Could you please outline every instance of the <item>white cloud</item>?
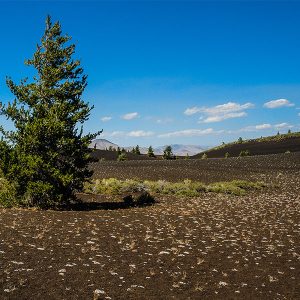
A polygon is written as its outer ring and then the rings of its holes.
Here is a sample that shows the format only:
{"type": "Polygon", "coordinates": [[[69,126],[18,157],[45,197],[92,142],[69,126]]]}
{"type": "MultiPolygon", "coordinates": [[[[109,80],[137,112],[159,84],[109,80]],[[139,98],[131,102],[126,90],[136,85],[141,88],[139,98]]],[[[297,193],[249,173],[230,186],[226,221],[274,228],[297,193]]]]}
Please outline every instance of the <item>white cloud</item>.
{"type": "Polygon", "coordinates": [[[251,103],[240,104],[238,103],[233,102],[229,102],[227,103],[211,107],[197,107],[187,108],[184,112],[184,114],[188,115],[192,115],[198,113],[203,113],[204,115],[199,118],[199,122],[202,123],[208,123],[224,121],[224,120],[234,118],[238,118],[246,116],[248,114],[244,111],[246,110],[254,107],[255,106],[251,103]]]}
{"type": "Polygon", "coordinates": [[[103,132],[102,135],[104,137],[120,137],[124,136],[124,131],[114,131],[112,132],[103,132]]]}
{"type": "Polygon", "coordinates": [[[125,120],[131,120],[139,117],[139,114],[136,112],[131,112],[133,113],[128,113],[122,116],[121,118],[125,120]]]}
{"type": "Polygon", "coordinates": [[[199,112],[201,112],[201,108],[197,107],[193,107],[191,108],[187,108],[184,112],[185,115],[191,115],[195,114],[199,112]]]}
{"type": "Polygon", "coordinates": [[[267,108],[274,109],[272,108],[286,107],[290,107],[295,105],[288,100],[286,99],[278,99],[276,100],[272,100],[268,102],[264,103],[264,105],[263,106],[267,108]]]}
{"type": "Polygon", "coordinates": [[[259,124],[261,125],[257,125],[256,124],[255,129],[260,130],[268,129],[272,128],[272,125],[270,124],[259,124]]]}
{"type": "Polygon", "coordinates": [[[298,116],[300,116],[300,113],[298,113],[298,116]]]}
{"type": "Polygon", "coordinates": [[[145,137],[152,136],[154,133],[150,131],[136,130],[138,131],[132,131],[128,133],[127,132],[127,136],[132,137],[145,137]]]}
{"type": "Polygon", "coordinates": [[[210,116],[204,119],[202,117],[199,121],[199,123],[206,123],[219,122],[227,119],[243,117],[247,115],[246,112],[239,112],[235,113],[230,113],[222,115],[210,116]]]}
{"type": "Polygon", "coordinates": [[[159,138],[163,138],[178,137],[189,137],[206,135],[210,134],[219,133],[222,131],[215,131],[211,128],[207,128],[209,129],[200,130],[202,129],[190,129],[178,131],[171,132],[158,135],[159,138]]]}
{"type": "Polygon", "coordinates": [[[229,102],[224,104],[215,106],[214,107],[202,108],[202,110],[201,111],[207,114],[211,115],[215,115],[226,114],[234,112],[243,111],[250,108],[252,108],[255,106],[251,103],[246,103],[241,105],[241,104],[233,102],[229,102]]]}
{"type": "Polygon", "coordinates": [[[251,126],[246,127],[239,130],[239,132],[255,132],[260,130],[277,129],[293,128],[294,126],[287,123],[282,123],[274,125],[268,124],[270,123],[264,123],[266,124],[262,124],[251,126]]]}
{"type": "Polygon", "coordinates": [[[132,131],[128,132],[124,131],[119,131],[105,132],[101,135],[104,137],[116,137],[114,138],[123,137],[146,137],[154,135],[154,133],[150,131],[136,130],[138,131],[132,131]]]}
{"type": "Polygon", "coordinates": [[[287,123],[281,123],[279,124],[274,125],[274,128],[279,129],[291,128],[294,126],[287,123]]]}
{"type": "Polygon", "coordinates": [[[113,118],[109,116],[105,116],[100,119],[102,120],[100,121],[105,122],[109,121],[113,118]]]}

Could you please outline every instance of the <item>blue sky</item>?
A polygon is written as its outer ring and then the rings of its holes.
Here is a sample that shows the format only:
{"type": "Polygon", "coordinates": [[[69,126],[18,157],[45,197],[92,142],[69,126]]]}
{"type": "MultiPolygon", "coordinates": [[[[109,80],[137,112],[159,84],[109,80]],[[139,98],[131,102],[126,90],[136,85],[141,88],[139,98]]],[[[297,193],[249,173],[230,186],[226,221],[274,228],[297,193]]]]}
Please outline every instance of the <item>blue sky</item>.
{"type": "MultiPolygon", "coordinates": [[[[85,130],[91,132],[104,128],[102,136],[122,146],[136,145],[155,146],[175,143],[205,145],[215,145],[242,137],[249,138],[274,134],[278,132],[300,131],[300,2],[296,1],[175,1],[40,1],[1,1],[0,5],[1,46],[0,51],[0,99],[5,102],[13,99],[5,83],[5,77],[10,75],[17,83],[21,78],[33,76],[33,70],[23,64],[24,60],[31,57],[43,33],[46,14],[51,14],[53,21],[60,20],[64,34],[68,32],[76,46],[76,58],[80,58],[89,83],[83,98],[95,106],[89,121],[85,125],[85,130]]],[[[0,122],[10,128],[10,123],[1,117],[0,122]]]]}

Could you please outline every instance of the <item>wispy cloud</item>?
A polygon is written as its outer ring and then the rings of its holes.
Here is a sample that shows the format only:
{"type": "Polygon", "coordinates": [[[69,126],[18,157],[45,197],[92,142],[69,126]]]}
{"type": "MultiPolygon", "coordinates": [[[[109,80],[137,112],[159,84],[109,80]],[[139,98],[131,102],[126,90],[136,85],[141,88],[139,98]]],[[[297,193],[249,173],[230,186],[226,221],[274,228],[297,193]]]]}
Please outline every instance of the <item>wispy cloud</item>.
{"type": "Polygon", "coordinates": [[[295,105],[288,100],[286,99],[278,99],[276,100],[272,100],[265,103],[264,104],[263,106],[267,108],[272,109],[282,107],[291,107],[295,105]]]}
{"type": "Polygon", "coordinates": [[[255,106],[251,103],[240,104],[238,103],[233,102],[229,102],[227,103],[211,107],[197,107],[187,108],[184,112],[184,114],[189,116],[198,113],[202,113],[205,115],[200,117],[199,122],[200,123],[207,123],[220,122],[228,119],[244,117],[248,114],[244,111],[246,110],[254,107],[255,106]]]}
{"type": "Polygon", "coordinates": [[[124,131],[119,131],[105,132],[105,130],[102,134],[102,137],[120,137],[124,136],[124,131]]]}
{"type": "Polygon", "coordinates": [[[138,130],[136,131],[132,131],[128,133],[127,132],[127,136],[132,137],[147,137],[152,136],[155,134],[151,131],[148,131],[138,130]]]}
{"type": "Polygon", "coordinates": [[[160,118],[162,119],[158,119],[157,118],[156,123],[161,124],[165,124],[173,122],[173,119],[171,118],[160,118]]]}
{"type": "Polygon", "coordinates": [[[200,118],[198,122],[199,123],[208,123],[219,122],[223,121],[227,119],[238,118],[247,116],[247,113],[245,112],[238,112],[236,113],[229,113],[221,115],[210,116],[203,119],[204,118],[200,118]]]}
{"type": "Polygon", "coordinates": [[[178,131],[170,132],[158,135],[159,138],[163,138],[178,137],[186,137],[201,136],[211,134],[215,134],[223,132],[221,131],[215,131],[211,128],[207,128],[209,129],[189,129],[178,131]]]}
{"type": "Polygon", "coordinates": [[[264,123],[266,124],[261,124],[252,126],[248,126],[237,131],[242,132],[253,132],[262,130],[277,129],[282,129],[293,128],[294,126],[288,123],[282,123],[273,125],[268,123],[264,123]]]}
{"type": "Polygon", "coordinates": [[[119,131],[105,132],[101,135],[104,137],[140,137],[147,137],[152,136],[155,134],[151,131],[135,130],[137,131],[128,131],[130,132],[124,131],[119,131]]]}
{"type": "Polygon", "coordinates": [[[191,115],[201,112],[202,108],[198,107],[194,106],[196,107],[188,108],[184,111],[184,114],[189,116],[190,115],[191,115]]]}
{"type": "Polygon", "coordinates": [[[125,120],[130,120],[138,118],[139,116],[138,112],[131,112],[133,113],[128,113],[123,115],[121,118],[125,120]]]}
{"type": "Polygon", "coordinates": [[[292,128],[295,126],[288,124],[290,123],[280,123],[273,126],[277,129],[283,129],[292,128]]]}
{"type": "Polygon", "coordinates": [[[113,118],[110,116],[105,116],[101,118],[102,123],[103,122],[107,122],[111,120],[113,118]]]}
{"type": "Polygon", "coordinates": [[[256,124],[255,129],[260,130],[268,129],[272,128],[272,125],[270,124],[259,124],[261,125],[257,125],[256,124]]]}
{"type": "Polygon", "coordinates": [[[148,116],[144,118],[146,119],[144,120],[148,120],[154,122],[158,124],[166,124],[170,123],[174,121],[174,119],[169,117],[158,117],[152,116],[148,116]]]}

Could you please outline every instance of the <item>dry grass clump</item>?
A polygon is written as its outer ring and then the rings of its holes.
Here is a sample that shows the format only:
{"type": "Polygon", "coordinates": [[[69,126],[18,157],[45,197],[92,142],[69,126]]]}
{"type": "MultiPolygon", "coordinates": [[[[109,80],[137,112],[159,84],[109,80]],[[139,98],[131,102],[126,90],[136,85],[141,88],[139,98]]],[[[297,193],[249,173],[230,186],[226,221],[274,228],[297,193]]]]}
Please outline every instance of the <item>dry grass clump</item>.
{"type": "Polygon", "coordinates": [[[139,180],[131,179],[122,180],[114,178],[110,178],[108,179],[96,180],[91,183],[87,183],[85,191],[89,193],[115,195],[127,193],[146,192],[157,194],[191,197],[196,197],[200,195],[200,193],[207,192],[221,193],[237,195],[244,195],[249,190],[255,190],[260,189],[266,186],[263,182],[253,182],[242,180],[235,180],[228,182],[220,182],[209,184],[207,185],[201,182],[194,181],[187,179],[182,182],[169,182],[164,180],[152,181],[147,180],[143,181],[139,180]]]}
{"type": "Polygon", "coordinates": [[[262,182],[253,182],[241,180],[234,180],[230,182],[220,182],[207,186],[207,191],[219,193],[233,194],[236,195],[243,195],[249,190],[255,190],[260,189],[267,186],[262,182]]]}

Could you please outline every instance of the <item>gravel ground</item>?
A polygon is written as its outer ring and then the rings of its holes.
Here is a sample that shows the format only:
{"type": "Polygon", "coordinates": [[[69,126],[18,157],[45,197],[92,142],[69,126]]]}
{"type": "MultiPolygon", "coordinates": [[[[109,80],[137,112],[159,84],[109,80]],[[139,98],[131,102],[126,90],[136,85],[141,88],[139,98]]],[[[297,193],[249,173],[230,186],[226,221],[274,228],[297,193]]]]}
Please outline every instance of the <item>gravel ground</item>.
{"type": "MultiPolygon", "coordinates": [[[[275,185],[270,188],[240,196],[206,193],[197,198],[182,198],[160,197],[154,206],[140,208],[78,211],[47,211],[16,209],[0,209],[0,299],[92,299],[96,290],[103,299],[300,299],[299,273],[300,175],[300,153],[238,159],[219,159],[175,161],[101,162],[93,166],[96,171],[94,176],[98,178],[113,177],[121,178],[164,179],[174,181],[187,178],[207,182],[236,179],[264,180],[275,185]]],[[[112,201],[101,197],[99,201],[112,201]]]]}

